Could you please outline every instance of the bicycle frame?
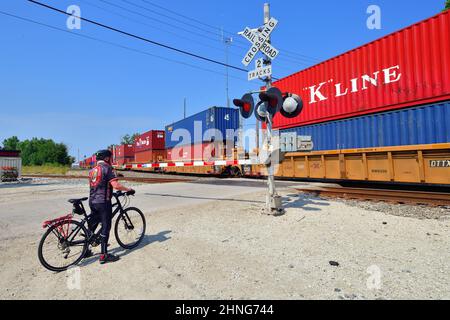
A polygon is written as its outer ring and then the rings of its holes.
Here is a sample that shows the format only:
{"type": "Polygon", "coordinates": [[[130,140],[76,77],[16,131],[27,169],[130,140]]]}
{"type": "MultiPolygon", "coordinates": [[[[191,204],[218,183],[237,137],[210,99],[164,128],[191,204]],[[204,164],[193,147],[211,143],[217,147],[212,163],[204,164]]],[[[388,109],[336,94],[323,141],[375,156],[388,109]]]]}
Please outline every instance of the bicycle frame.
{"type": "MultiPolygon", "coordinates": [[[[67,230],[61,227],[56,228],[52,231],[59,240],[60,242],[67,241],[71,246],[78,245],[84,245],[86,240],[80,240],[76,241],[72,240],[78,235],[82,228],[78,226],[70,232],[67,230]]],[[[67,221],[71,221],[73,219],[74,213],[52,220],[45,221],[43,225],[44,228],[53,226],[59,223],[63,223],[67,221]]],[[[113,197],[115,198],[116,202],[112,205],[113,211],[112,216],[112,220],[118,212],[124,212],[124,207],[119,198],[121,196],[125,196],[122,194],[117,194],[113,193],[113,197]]],[[[88,225],[91,214],[87,215],[86,211],[84,207],[83,203],[81,203],[81,207],[83,211],[84,218],[80,221],[79,221],[82,226],[88,225]]],[[[87,241],[90,243],[93,236],[98,236],[100,230],[96,233],[91,233],[88,226],[89,235],[89,239],[87,241]]],[[[132,227],[132,223],[129,219],[125,222],[130,224],[132,227]]]]}

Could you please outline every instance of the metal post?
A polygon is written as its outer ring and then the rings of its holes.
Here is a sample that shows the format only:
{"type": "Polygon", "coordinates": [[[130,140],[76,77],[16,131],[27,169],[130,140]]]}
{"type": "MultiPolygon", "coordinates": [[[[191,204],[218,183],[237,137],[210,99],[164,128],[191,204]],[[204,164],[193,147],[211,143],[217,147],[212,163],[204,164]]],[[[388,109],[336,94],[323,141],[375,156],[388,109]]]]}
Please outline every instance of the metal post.
{"type": "Polygon", "coordinates": [[[255,147],[257,151],[257,155],[259,155],[259,127],[260,129],[259,121],[258,119],[254,119],[256,120],[256,126],[255,128],[256,132],[255,143],[255,147]]]}
{"type": "MultiPolygon", "coordinates": [[[[281,206],[281,200],[280,196],[276,193],[274,174],[274,165],[272,157],[271,162],[267,167],[268,173],[268,192],[266,198],[266,210],[269,215],[273,213],[277,214],[282,212],[283,210],[281,206]]],[[[271,156],[273,151],[272,140],[272,116],[268,113],[267,120],[267,129],[266,150],[269,156],[271,156]]],[[[264,24],[268,23],[270,19],[270,7],[269,3],[264,3],[264,24]]],[[[265,80],[266,84],[266,89],[272,88],[272,76],[268,76],[265,80]]],[[[265,59],[265,64],[268,66],[272,64],[271,60],[266,54],[265,59]]],[[[269,36],[268,43],[271,43],[269,36]]]]}

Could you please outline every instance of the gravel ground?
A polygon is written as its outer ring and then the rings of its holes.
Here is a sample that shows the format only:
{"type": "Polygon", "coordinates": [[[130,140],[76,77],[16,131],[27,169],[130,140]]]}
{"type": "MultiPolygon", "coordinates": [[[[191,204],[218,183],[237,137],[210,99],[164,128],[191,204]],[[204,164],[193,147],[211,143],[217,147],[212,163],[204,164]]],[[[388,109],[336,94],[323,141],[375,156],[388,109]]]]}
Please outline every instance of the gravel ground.
{"type": "MultiPolygon", "coordinates": [[[[423,219],[422,208],[416,209],[416,215],[400,216],[379,211],[380,207],[363,207],[342,201],[331,201],[297,193],[288,187],[280,188],[287,213],[278,217],[261,215],[264,198],[264,189],[249,187],[242,188],[198,183],[176,183],[159,185],[136,185],[138,195],[135,201],[146,214],[149,225],[143,244],[135,250],[124,251],[112,240],[111,250],[122,256],[118,263],[99,266],[97,256],[85,260],[79,267],[79,287],[70,286],[73,272],[54,273],[45,270],[38,262],[35,252],[43,229],[22,230],[20,236],[3,238],[0,244],[0,299],[125,299],[129,298],[146,299],[428,299],[450,299],[450,281],[449,220],[442,217],[438,219],[423,219]],[[162,188],[166,188],[163,201],[170,205],[181,197],[189,198],[190,192],[211,200],[192,200],[170,208],[151,208],[162,188]],[[208,192],[214,192],[215,198],[206,197],[208,192]]],[[[0,194],[0,229],[4,235],[13,227],[7,223],[8,209],[18,206],[34,205],[19,188],[9,188],[0,194]]],[[[32,195],[45,203],[55,201],[54,184],[48,182],[32,195]]],[[[84,192],[85,185],[72,180],[59,186],[61,193],[84,192]]]]}
{"type": "Polygon", "coordinates": [[[350,206],[365,209],[365,210],[381,212],[392,215],[403,217],[410,217],[420,219],[450,220],[450,207],[436,207],[421,205],[423,206],[417,206],[401,204],[391,204],[384,202],[365,201],[347,200],[339,200],[350,206]]]}

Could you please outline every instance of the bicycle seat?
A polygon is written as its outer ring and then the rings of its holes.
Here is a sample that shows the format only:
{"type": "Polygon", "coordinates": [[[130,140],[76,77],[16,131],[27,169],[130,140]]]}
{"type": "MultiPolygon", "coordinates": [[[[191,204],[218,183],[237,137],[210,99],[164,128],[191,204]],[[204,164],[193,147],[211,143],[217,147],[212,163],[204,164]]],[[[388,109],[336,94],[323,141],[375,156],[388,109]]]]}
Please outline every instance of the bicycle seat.
{"type": "Polygon", "coordinates": [[[88,200],[88,197],[83,197],[85,198],[75,199],[69,199],[68,202],[74,204],[80,203],[84,201],[88,200]]]}

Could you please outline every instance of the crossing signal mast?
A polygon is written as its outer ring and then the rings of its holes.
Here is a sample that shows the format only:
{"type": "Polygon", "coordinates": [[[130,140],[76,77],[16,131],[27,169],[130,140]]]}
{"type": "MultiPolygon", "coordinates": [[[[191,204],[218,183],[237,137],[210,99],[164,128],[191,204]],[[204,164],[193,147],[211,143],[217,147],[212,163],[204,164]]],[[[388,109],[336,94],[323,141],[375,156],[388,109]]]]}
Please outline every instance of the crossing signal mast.
{"type": "Polygon", "coordinates": [[[265,123],[267,128],[266,149],[268,156],[266,163],[268,176],[268,190],[266,198],[266,205],[265,209],[267,214],[279,214],[283,213],[281,198],[276,191],[274,177],[275,157],[279,150],[275,150],[272,141],[272,129],[273,117],[278,113],[285,117],[290,118],[298,116],[301,112],[303,107],[303,103],[301,97],[292,93],[283,93],[277,88],[272,86],[272,61],[278,56],[279,51],[271,45],[270,35],[279,22],[274,18],[270,17],[270,8],[268,3],[264,3],[264,25],[256,29],[245,28],[245,30],[239,33],[251,43],[251,47],[241,62],[247,67],[254,60],[259,51],[263,54],[263,58],[257,59],[255,62],[256,69],[248,72],[248,80],[261,79],[265,84],[265,89],[259,92],[259,102],[255,104],[253,96],[254,92],[245,94],[242,98],[233,100],[234,105],[240,109],[240,113],[243,118],[248,119],[253,113],[256,119],[265,123]]]}

